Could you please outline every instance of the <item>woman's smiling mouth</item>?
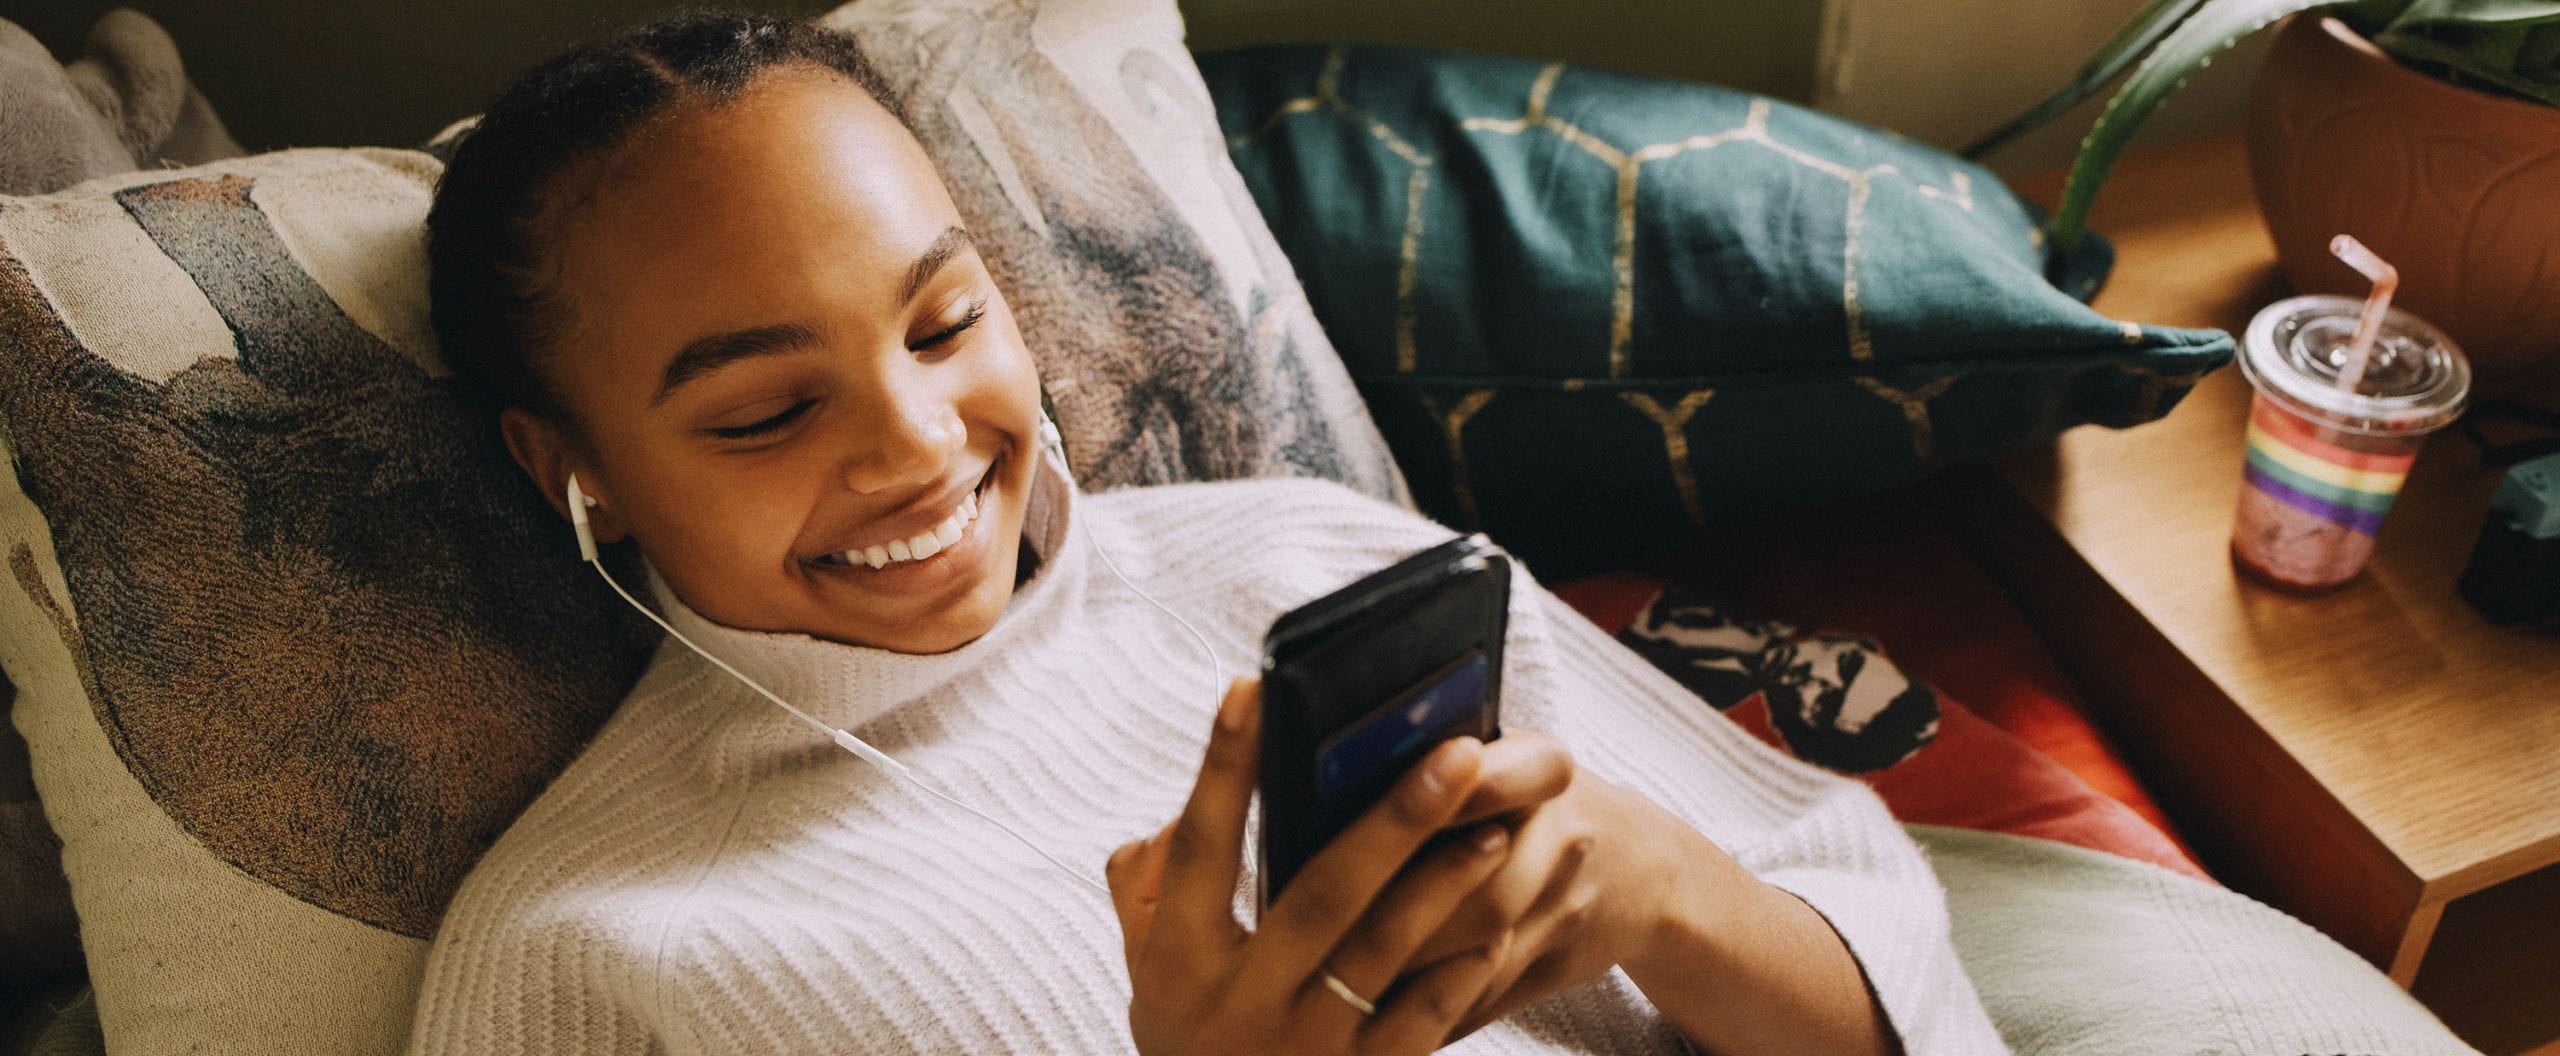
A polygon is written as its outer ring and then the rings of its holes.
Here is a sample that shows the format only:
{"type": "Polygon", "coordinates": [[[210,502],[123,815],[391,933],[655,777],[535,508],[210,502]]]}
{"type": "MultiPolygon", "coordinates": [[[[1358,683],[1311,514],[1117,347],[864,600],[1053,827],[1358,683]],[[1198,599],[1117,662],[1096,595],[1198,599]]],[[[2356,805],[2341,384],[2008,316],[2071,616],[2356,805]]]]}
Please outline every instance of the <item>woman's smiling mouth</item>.
{"type": "Polygon", "coordinates": [[[907,537],[821,555],[810,562],[815,565],[839,567],[859,567],[874,571],[923,563],[954,547],[966,538],[984,508],[983,495],[994,476],[993,465],[978,483],[948,515],[931,527],[907,537]]]}

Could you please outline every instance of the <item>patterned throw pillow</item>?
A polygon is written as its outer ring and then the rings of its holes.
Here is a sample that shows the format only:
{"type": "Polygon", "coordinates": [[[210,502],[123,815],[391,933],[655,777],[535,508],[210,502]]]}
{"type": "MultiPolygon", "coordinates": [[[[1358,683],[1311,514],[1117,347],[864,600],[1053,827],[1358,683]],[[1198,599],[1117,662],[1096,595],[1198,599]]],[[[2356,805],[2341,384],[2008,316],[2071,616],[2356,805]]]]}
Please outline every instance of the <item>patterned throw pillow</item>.
{"type": "MultiPolygon", "coordinates": [[[[402,1047],[428,939],[461,875],[607,715],[655,640],[576,562],[569,535],[483,426],[463,417],[426,323],[422,223],[438,164],[421,152],[294,151],[118,178],[39,198],[0,199],[0,420],[16,472],[0,485],[0,664],[21,693],[14,709],[76,904],[103,1027],[116,1052],[383,1053],[402,1047]]],[[[1383,498],[1404,496],[1394,465],[1230,165],[1170,0],[1050,0],[1036,4],[869,0],[830,23],[862,37],[899,87],[1026,327],[1082,476],[1090,486],[1273,474],[1328,475],[1383,498]]]]}
{"type": "Polygon", "coordinates": [[[1079,479],[1089,488],[1276,475],[1327,477],[1391,502],[1409,502],[1394,462],[1227,153],[1207,91],[1182,41],[1182,24],[1169,0],[865,0],[828,14],[821,23],[856,35],[889,84],[903,95],[908,122],[933,158],[1032,345],[1079,479]]]}
{"type": "Polygon", "coordinates": [[[2101,242],[2073,259],[2049,259],[2032,212],[1982,168],[1876,130],[1741,92],[1554,64],[1413,49],[1274,46],[1201,57],[1234,156],[1428,514],[1485,530],[1552,578],[1617,566],[1691,542],[1699,531],[1911,484],[1937,466],[2013,453],[2076,423],[2134,424],[2156,417],[2232,351],[2227,334],[2111,322],[2085,307],[2111,261],[2101,242]]]}
{"type": "MultiPolygon", "coordinates": [[[[2044,746],[2093,748],[2069,766],[1922,681],[1865,635],[1805,631],[1785,623],[1740,615],[1689,579],[1618,572],[1557,584],[1558,596],[1757,738],[1800,759],[1857,778],[1873,789],[1898,821],[1955,826],[2056,840],[2137,859],[2204,879],[2207,875],[2163,829],[2135,808],[2157,809],[2069,704],[2049,696],[2030,665],[2004,666],[1988,685],[1976,678],[1976,690],[1991,689],[2014,723],[2020,701],[2043,700],[2067,720],[2047,719],[2033,737],[2044,746]],[[2111,798],[2085,778],[2106,779],[2111,773],[2125,782],[2111,798]]],[[[2033,635],[2015,612],[1989,619],[1982,647],[2015,658],[2016,635],[2033,635]]],[[[1977,590],[1998,590],[1986,580],[1971,588],[1962,573],[1933,578],[1926,595],[1941,603],[1960,602],[1977,590]]],[[[1878,627],[1928,655],[1928,641],[1888,616],[1878,627]]],[[[1892,592],[1894,586],[1851,585],[1845,594],[1892,592]]],[[[1915,551],[1895,545],[1899,557],[1915,551]]]]}
{"type": "Polygon", "coordinates": [[[15,474],[0,492],[0,542],[10,574],[0,593],[0,647],[42,799],[59,835],[104,1027],[118,1051],[384,1052],[400,1046],[426,940],[467,868],[611,709],[652,645],[578,564],[556,517],[452,391],[425,325],[422,221],[437,168],[426,156],[402,151],[298,151],[122,177],[43,198],[0,200],[0,399],[15,474]]]}

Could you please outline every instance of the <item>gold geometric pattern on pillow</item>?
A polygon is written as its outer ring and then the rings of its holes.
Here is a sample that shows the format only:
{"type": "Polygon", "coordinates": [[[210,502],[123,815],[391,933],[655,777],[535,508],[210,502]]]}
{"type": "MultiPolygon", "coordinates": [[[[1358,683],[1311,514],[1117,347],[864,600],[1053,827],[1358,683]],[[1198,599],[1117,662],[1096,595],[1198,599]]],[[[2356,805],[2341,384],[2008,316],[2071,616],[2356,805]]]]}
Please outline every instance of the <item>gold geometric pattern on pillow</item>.
{"type": "Polygon", "coordinates": [[[1389,125],[1344,100],[1337,89],[1347,52],[1338,46],[1328,53],[1326,65],[1319,75],[1314,94],[1286,101],[1251,133],[1228,138],[1229,150],[1243,150],[1271,133],[1290,115],[1324,109],[1360,126],[1411,167],[1406,182],[1405,219],[1402,232],[1396,299],[1397,309],[1395,343],[1399,373],[1412,373],[1416,367],[1414,295],[1417,287],[1419,249],[1425,223],[1423,204],[1436,159],[1404,139],[1389,125]]]}
{"type": "Polygon", "coordinates": [[[1861,388],[1900,407],[1908,424],[1914,455],[1924,466],[1934,458],[1934,433],[1927,402],[1940,396],[1961,378],[1962,374],[1950,374],[1931,381],[1915,389],[1907,391],[1889,386],[1874,378],[1862,376],[1851,379],[1861,388]]]}
{"type": "MultiPolygon", "coordinates": [[[[1553,63],[1543,69],[1531,87],[1523,112],[1518,117],[1466,116],[1460,121],[1464,130],[1510,136],[1544,130],[1616,169],[1616,236],[1611,250],[1614,276],[1607,378],[1622,377],[1633,329],[1637,190],[1644,164],[1735,143],[1754,143],[1793,163],[1845,182],[1849,188],[1843,255],[1842,303],[1846,320],[1845,343],[1852,361],[1867,362],[1874,358],[1858,299],[1860,243],[1865,208],[1875,177],[1903,174],[1891,163],[1856,169],[1779,141],[1768,130],[1769,100],[1753,98],[1742,126],[1672,140],[1621,148],[1548,111],[1546,103],[1566,64],[1553,63]]],[[[1284,120],[1301,113],[1329,113],[1359,125],[1410,165],[1397,295],[1399,371],[1409,373],[1415,369],[1413,296],[1424,223],[1421,207],[1436,158],[1414,146],[1385,123],[1342,98],[1338,86],[1347,50],[1332,48],[1313,94],[1284,101],[1249,134],[1230,138],[1230,149],[1242,150],[1265,137],[1284,120]]],[[[1974,206],[1969,176],[1956,171],[1945,189],[1906,176],[1919,195],[1970,212],[1974,206]]]]}
{"type": "Polygon", "coordinates": [[[2188,375],[2228,361],[2228,334],[2119,323],[2087,307],[2113,259],[2102,243],[2059,256],[2038,245],[2039,212],[1980,167],[1880,130],[1731,89],[1492,55],[1403,47],[1270,45],[1202,58],[1237,165],[1293,259],[1380,426],[1411,473],[1424,511],[1483,529],[1550,573],[1597,570],[1687,545],[1701,525],[1734,525],[1915,483],[1943,464],[2005,456],[2077,423],[2129,426],[2158,415],[2188,375]]]}
{"type": "Polygon", "coordinates": [[[1665,409],[1651,396],[1642,392],[1626,391],[1619,393],[1621,399],[1647,416],[1661,429],[1668,461],[1678,495],[1691,522],[1703,529],[1707,523],[1706,512],[1694,478],[1687,429],[1690,419],[1713,397],[1715,390],[1709,388],[1688,392],[1671,408],[1665,409]]]}
{"type": "Polygon", "coordinates": [[[1450,462],[1454,492],[1467,526],[1472,529],[1482,525],[1467,468],[1464,443],[1465,424],[1486,406],[1496,394],[1491,388],[1468,391],[1454,407],[1444,411],[1436,399],[1426,393],[1418,394],[1428,414],[1442,429],[1450,462]]]}

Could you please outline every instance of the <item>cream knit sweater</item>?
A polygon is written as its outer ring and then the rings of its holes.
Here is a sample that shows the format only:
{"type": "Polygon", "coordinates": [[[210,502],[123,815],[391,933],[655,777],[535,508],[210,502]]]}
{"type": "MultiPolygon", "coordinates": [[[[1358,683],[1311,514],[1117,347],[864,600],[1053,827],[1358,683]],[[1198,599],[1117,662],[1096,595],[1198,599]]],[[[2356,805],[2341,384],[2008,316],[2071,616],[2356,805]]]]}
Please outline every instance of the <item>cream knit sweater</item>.
{"type": "MultiPolygon", "coordinates": [[[[464,884],[434,943],[410,1049],[421,1054],[1127,1053],[1127,973],[1110,904],[981,821],[872,769],[670,641],[612,720],[491,850],[464,884]]],[[[1053,465],[1042,466],[1024,532],[1044,560],[987,636],[947,655],[917,656],[713,626],[659,590],[675,625],[794,703],[858,735],[1097,878],[1110,850],[1175,816],[1193,778],[1220,684],[1194,640],[1092,559],[1097,544],[1145,591],[1191,620],[1213,641],[1225,675],[1249,673],[1263,632],[1276,615],[1451,532],[1328,483],[1277,481],[1162,487],[1078,499],[1053,465]]],[[[1554,732],[1588,769],[1645,793],[1694,825],[1761,877],[1808,900],[1845,936],[1914,1056],[2005,1051],[1953,954],[1942,894],[1916,848],[1863,786],[1815,771],[1762,746],[1523,577],[1516,583],[1504,681],[1504,725],[1554,732]]],[[[1680,1052],[1685,1046],[1621,972],[1518,1012],[1451,1048],[1465,1053],[1680,1052]]]]}

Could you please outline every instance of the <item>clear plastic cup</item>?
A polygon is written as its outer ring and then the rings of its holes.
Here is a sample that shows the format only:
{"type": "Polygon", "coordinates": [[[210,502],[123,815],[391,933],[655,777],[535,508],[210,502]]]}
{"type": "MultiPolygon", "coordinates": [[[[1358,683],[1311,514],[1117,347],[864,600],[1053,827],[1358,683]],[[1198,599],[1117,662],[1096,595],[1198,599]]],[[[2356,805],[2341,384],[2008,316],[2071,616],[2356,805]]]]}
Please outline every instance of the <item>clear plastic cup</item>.
{"type": "Polygon", "coordinates": [[[2362,304],[2357,298],[2316,294],[2281,300],[2257,313],[2246,333],[2238,363],[2254,390],[2247,435],[2245,478],[2232,532],[2232,555],[2239,568],[2271,584],[2299,590],[2321,590],[2341,584],[2361,571],[2372,554],[2376,535],[2426,435],[2450,422],[2465,408],[2471,369],[2455,342],[2427,322],[2394,308],[2387,313],[2355,393],[2338,387],[2362,304]]]}

